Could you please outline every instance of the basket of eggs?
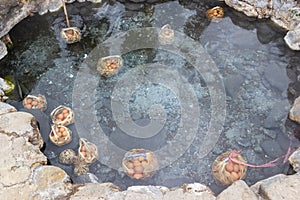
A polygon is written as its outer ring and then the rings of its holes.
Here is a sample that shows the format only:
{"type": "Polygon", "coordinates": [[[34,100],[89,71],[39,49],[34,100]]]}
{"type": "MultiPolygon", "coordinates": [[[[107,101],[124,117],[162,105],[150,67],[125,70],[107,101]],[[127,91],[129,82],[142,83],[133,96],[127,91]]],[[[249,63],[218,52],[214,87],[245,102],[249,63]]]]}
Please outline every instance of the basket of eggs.
{"type": "Polygon", "coordinates": [[[110,77],[118,73],[123,64],[123,58],[122,60],[121,56],[115,55],[114,56],[110,56],[104,57],[99,59],[97,65],[97,69],[100,74],[100,75],[108,77],[110,77]]]}
{"type": "Polygon", "coordinates": [[[156,157],[153,152],[143,149],[132,149],[125,154],[123,159],[122,162],[122,166],[125,173],[130,177],[134,179],[143,179],[151,177],[157,170],[158,168],[158,162],[156,157]]]}
{"type": "Polygon", "coordinates": [[[247,166],[239,163],[245,163],[246,163],[245,159],[238,153],[235,152],[233,155],[232,152],[228,151],[217,157],[213,164],[212,169],[214,179],[219,183],[225,186],[229,185],[236,181],[245,177],[247,169],[247,166]],[[238,163],[231,160],[233,159],[238,162],[238,163]],[[229,158],[232,156],[232,159],[229,158]]]}
{"type": "Polygon", "coordinates": [[[222,18],[224,17],[224,11],[222,7],[218,6],[212,8],[207,10],[206,12],[206,16],[208,19],[209,20],[215,22],[219,22],[221,19],[222,18]]]}
{"type": "Polygon", "coordinates": [[[171,45],[174,41],[174,31],[170,25],[168,24],[165,25],[160,29],[158,37],[159,41],[162,45],[171,45]]]}
{"type": "Polygon", "coordinates": [[[72,134],[71,130],[66,127],[62,125],[56,125],[56,124],[51,126],[51,131],[49,135],[50,140],[55,144],[58,146],[61,146],[70,143],[72,140],[72,134]]]}
{"type": "Polygon", "coordinates": [[[51,126],[51,133],[50,131],[49,137],[52,142],[58,146],[61,146],[70,143],[72,140],[72,133],[70,129],[66,127],[70,124],[74,123],[74,114],[72,110],[68,107],[61,105],[60,105],[51,112],[51,118],[54,125],[51,126]]]}
{"type": "Polygon", "coordinates": [[[71,108],[61,105],[60,105],[51,112],[51,118],[54,124],[59,125],[68,126],[70,124],[74,123],[74,114],[71,108]]]}
{"type": "Polygon", "coordinates": [[[36,95],[28,95],[28,96],[24,98],[23,103],[24,108],[31,109],[36,109],[43,110],[43,111],[47,109],[47,102],[45,96],[38,94],[36,95]]]}

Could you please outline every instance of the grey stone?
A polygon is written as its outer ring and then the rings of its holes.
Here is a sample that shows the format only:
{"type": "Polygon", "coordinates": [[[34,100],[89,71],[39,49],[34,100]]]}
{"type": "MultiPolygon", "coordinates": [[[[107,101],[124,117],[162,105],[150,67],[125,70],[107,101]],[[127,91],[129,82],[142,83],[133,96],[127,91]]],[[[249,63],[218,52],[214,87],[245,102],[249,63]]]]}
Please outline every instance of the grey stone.
{"type": "Polygon", "coordinates": [[[296,151],[292,153],[292,154],[289,158],[289,162],[293,167],[293,168],[296,172],[300,172],[300,146],[296,151]]]}
{"type": "Polygon", "coordinates": [[[248,16],[255,17],[257,17],[259,15],[255,7],[251,1],[250,2],[248,1],[229,0],[225,0],[225,2],[228,6],[232,7],[238,11],[242,12],[248,16]]]}
{"type": "Polygon", "coordinates": [[[299,51],[300,49],[300,28],[299,28],[295,30],[292,30],[288,31],[288,32],[284,38],[284,39],[286,43],[292,50],[296,50],[299,51]]]}
{"type": "MultiPolygon", "coordinates": [[[[5,92],[5,91],[10,89],[10,87],[5,81],[3,78],[0,78],[0,89],[5,92]]],[[[1,46],[1,42],[0,44],[1,46]]]]}
{"type": "Polygon", "coordinates": [[[163,200],[208,200],[212,200],[216,199],[216,198],[208,187],[202,184],[198,183],[195,183],[191,184],[185,184],[181,187],[183,188],[177,188],[172,190],[166,191],[163,197],[163,200]]]}
{"type": "MultiPolygon", "coordinates": [[[[300,12],[299,3],[297,6],[297,1],[293,0],[282,1],[278,0],[269,1],[259,0],[225,0],[225,2],[228,6],[232,7],[236,10],[242,12],[248,16],[262,18],[269,18],[278,25],[288,30],[290,30],[287,34],[284,39],[287,44],[291,49],[296,50],[300,50],[299,29],[294,29],[293,23],[299,21],[299,14],[294,14],[300,12]]],[[[272,37],[269,34],[268,37],[272,37]]]]}
{"type": "Polygon", "coordinates": [[[40,148],[42,147],[44,142],[39,131],[37,123],[33,115],[30,114],[25,112],[10,112],[12,113],[8,113],[0,115],[0,133],[3,133],[8,135],[12,135],[16,137],[23,137],[25,138],[33,144],[38,146],[40,148]]]}
{"type": "Polygon", "coordinates": [[[0,59],[1,59],[6,56],[8,52],[7,53],[7,48],[5,44],[1,41],[0,42],[0,59]]]}
{"type": "Polygon", "coordinates": [[[17,111],[16,108],[6,103],[2,102],[0,102],[0,115],[11,112],[16,112],[17,111]]]}
{"type": "Polygon", "coordinates": [[[133,187],[129,187],[125,193],[125,200],[137,199],[152,200],[161,200],[163,197],[163,192],[161,191],[159,186],[131,186],[133,187]]]}
{"type": "Polygon", "coordinates": [[[263,198],[261,199],[276,200],[286,199],[290,200],[299,199],[300,194],[300,190],[298,189],[300,184],[300,174],[296,174],[288,176],[281,174],[274,176],[259,182],[252,186],[251,188],[255,193],[260,195],[263,198]]]}
{"type": "Polygon", "coordinates": [[[73,188],[69,177],[64,170],[54,166],[38,166],[33,172],[33,178],[32,182],[35,187],[35,191],[31,194],[33,199],[41,200],[50,199],[62,199],[69,195],[72,191],[73,188]]]}
{"type": "Polygon", "coordinates": [[[218,195],[216,199],[219,200],[254,200],[259,198],[256,195],[248,186],[243,180],[239,180],[235,182],[230,186],[218,195]]]}
{"type": "Polygon", "coordinates": [[[18,137],[10,136],[6,134],[0,133],[0,172],[0,199],[6,200],[11,199],[30,199],[31,193],[36,189],[35,185],[29,183],[32,176],[32,170],[39,166],[47,163],[47,158],[40,151],[38,146],[33,145],[27,141],[27,139],[23,137],[18,137]]]}
{"type": "Polygon", "coordinates": [[[0,162],[1,166],[0,171],[1,180],[0,181],[2,185],[6,186],[10,186],[23,183],[30,178],[31,174],[31,168],[41,165],[46,163],[47,161],[46,157],[39,151],[38,147],[34,146],[28,142],[27,142],[25,138],[21,137],[15,138],[15,137],[0,133],[0,144],[2,148],[0,148],[0,153],[1,157],[0,162]]]}
{"type": "Polygon", "coordinates": [[[289,117],[290,119],[299,123],[300,123],[300,97],[296,98],[293,104],[291,110],[290,108],[289,117]]]}
{"type": "Polygon", "coordinates": [[[70,198],[70,200],[74,200],[91,199],[124,199],[124,194],[121,193],[119,188],[111,183],[104,183],[100,184],[94,183],[88,183],[84,185],[74,185],[74,188],[76,188],[75,192],[70,198]]]}

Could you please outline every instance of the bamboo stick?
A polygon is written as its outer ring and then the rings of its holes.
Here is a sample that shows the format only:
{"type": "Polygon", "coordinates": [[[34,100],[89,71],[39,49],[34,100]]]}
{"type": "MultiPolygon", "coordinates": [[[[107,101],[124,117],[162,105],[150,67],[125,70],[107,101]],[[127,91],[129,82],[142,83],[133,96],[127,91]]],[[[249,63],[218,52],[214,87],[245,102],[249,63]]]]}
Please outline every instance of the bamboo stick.
{"type": "Polygon", "coordinates": [[[68,28],[70,28],[70,24],[67,12],[66,5],[64,0],[62,0],[64,12],[66,19],[68,28]]]}

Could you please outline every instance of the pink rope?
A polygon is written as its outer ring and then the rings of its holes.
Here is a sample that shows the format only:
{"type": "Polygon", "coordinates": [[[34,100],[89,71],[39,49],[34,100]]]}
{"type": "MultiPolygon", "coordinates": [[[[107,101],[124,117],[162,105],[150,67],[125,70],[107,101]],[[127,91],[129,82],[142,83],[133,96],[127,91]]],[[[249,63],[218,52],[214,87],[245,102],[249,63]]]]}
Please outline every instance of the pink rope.
{"type": "Polygon", "coordinates": [[[234,150],[230,153],[229,158],[232,162],[246,166],[255,168],[259,168],[272,167],[277,166],[276,162],[281,159],[284,158],[282,164],[285,164],[287,162],[288,158],[291,153],[292,143],[292,137],[290,137],[290,142],[289,147],[286,154],[279,157],[267,163],[259,165],[255,165],[249,164],[235,159],[233,158],[237,157],[240,151],[234,150]]]}

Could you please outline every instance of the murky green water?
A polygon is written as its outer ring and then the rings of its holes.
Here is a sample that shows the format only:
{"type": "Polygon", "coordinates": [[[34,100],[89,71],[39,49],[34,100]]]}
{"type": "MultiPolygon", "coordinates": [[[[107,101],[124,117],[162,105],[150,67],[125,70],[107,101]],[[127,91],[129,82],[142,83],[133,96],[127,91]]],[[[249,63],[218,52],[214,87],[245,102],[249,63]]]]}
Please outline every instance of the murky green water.
{"type": "MultiPolygon", "coordinates": [[[[83,178],[72,175],[73,166],[65,166],[58,163],[58,154],[66,148],[77,148],[78,136],[74,125],[70,127],[75,132],[73,143],[59,148],[50,143],[48,136],[50,122],[48,116],[55,106],[61,104],[72,106],[73,85],[82,63],[96,46],[119,33],[136,28],[151,27],[160,27],[168,23],[177,31],[185,34],[203,46],[215,63],[223,79],[226,92],[226,116],[223,130],[213,150],[201,160],[198,151],[207,130],[211,113],[211,97],[206,83],[201,74],[185,59],[167,51],[156,49],[140,49],[122,55],[125,65],[117,76],[110,78],[100,78],[97,93],[98,101],[94,103],[100,125],[109,139],[115,144],[127,150],[136,147],[142,147],[153,150],[158,149],[174,139],[182,113],[180,113],[180,102],[169,88],[153,84],[144,84],[132,94],[129,104],[131,117],[137,124],[144,125],[149,123],[149,105],[160,103],[165,108],[167,118],[165,126],[156,136],[149,139],[132,138],[119,130],[112,115],[110,98],[116,83],[131,70],[139,70],[140,64],[159,63],[171,66],[186,79],[195,92],[201,109],[198,133],[192,143],[180,158],[158,172],[150,179],[145,181],[129,179],[123,172],[97,162],[91,165],[90,172],[97,176],[99,182],[113,182],[123,189],[132,185],[148,184],[163,185],[171,187],[180,185],[187,182],[200,182],[209,186],[217,193],[224,188],[215,184],[211,172],[212,161],[221,153],[231,149],[242,150],[243,155],[249,163],[260,164],[267,162],[285,153],[289,144],[288,135],[300,128],[286,118],[292,101],[299,95],[300,54],[289,50],[283,41],[284,31],[267,20],[258,20],[246,17],[219,3],[225,10],[225,17],[218,23],[209,22],[205,16],[205,11],[216,4],[212,3],[186,3],[175,1],[153,5],[148,5],[139,11],[132,10],[120,3],[113,1],[105,1],[101,4],[77,3],[68,6],[71,23],[83,29],[83,38],[80,43],[66,45],[59,36],[60,29],[65,26],[65,19],[62,11],[41,16],[35,16],[27,18],[13,29],[10,34],[15,45],[7,57],[0,62],[0,76],[13,75],[18,81],[24,94],[33,93],[43,93],[49,100],[49,109],[44,113],[33,112],[40,121],[41,131],[46,142],[45,152],[51,164],[60,166],[66,170],[75,182],[82,182],[83,178]]],[[[281,165],[277,167],[262,169],[249,169],[245,181],[249,184],[278,173],[287,173],[289,165],[281,165]]],[[[15,99],[20,100],[19,94],[15,92],[15,99]]],[[[294,147],[300,144],[294,139],[294,147]]],[[[87,127],[87,131],[93,127],[87,127]]]]}

